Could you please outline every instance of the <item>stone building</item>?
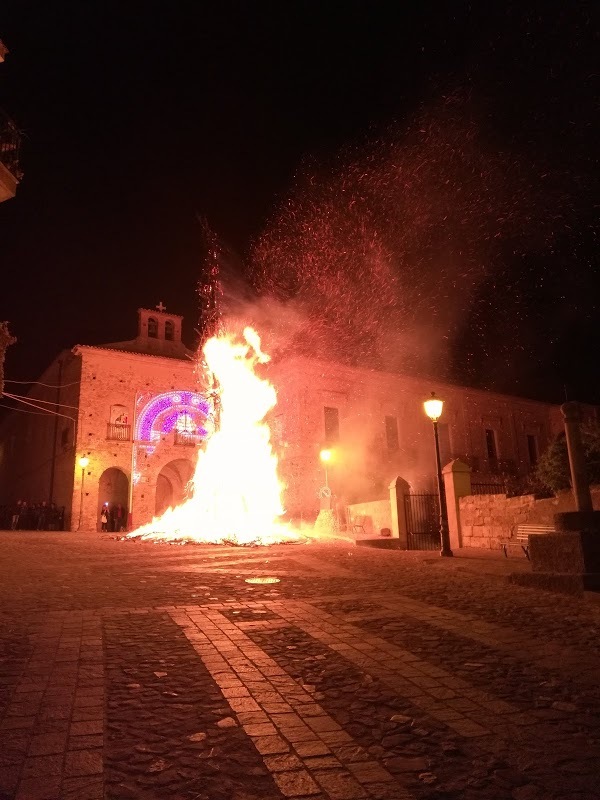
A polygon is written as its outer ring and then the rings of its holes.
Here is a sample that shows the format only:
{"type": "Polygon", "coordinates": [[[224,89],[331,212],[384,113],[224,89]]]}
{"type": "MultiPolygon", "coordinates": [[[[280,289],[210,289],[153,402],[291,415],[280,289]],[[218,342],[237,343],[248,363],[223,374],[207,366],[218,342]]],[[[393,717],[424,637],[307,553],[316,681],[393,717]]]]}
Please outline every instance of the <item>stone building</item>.
{"type": "MultiPolygon", "coordinates": [[[[435,490],[435,455],[432,425],[424,413],[422,402],[434,393],[445,401],[443,414],[438,424],[442,465],[458,457],[472,468],[474,483],[500,482],[504,476],[525,476],[534,468],[539,456],[563,427],[560,406],[421,378],[353,367],[298,356],[272,366],[273,381],[278,390],[278,402],[272,427],[274,440],[280,446],[282,474],[287,485],[287,508],[295,514],[314,506],[319,487],[324,481],[324,470],[319,463],[319,450],[324,447],[332,448],[332,458],[328,465],[328,483],[342,506],[387,497],[387,486],[399,474],[417,491],[435,490]]],[[[595,407],[585,407],[586,416],[595,418],[595,407]]]]}
{"type": "Polygon", "coordinates": [[[24,499],[31,503],[46,500],[66,509],[66,528],[87,530],[96,529],[103,503],[120,504],[136,515],[135,523],[149,520],[154,514],[182,500],[196,461],[196,448],[204,434],[203,423],[210,417],[207,400],[197,392],[195,352],[187,349],[181,339],[182,317],[166,313],[161,304],[156,310],[138,309],[138,336],[130,341],[97,346],[76,345],[71,351],[63,351],[45,371],[29,393],[30,401],[47,407],[56,414],[9,414],[0,428],[0,483],[3,503],[24,499]],[[83,469],[78,460],[84,457],[90,460],[83,469]]]}
{"type": "MultiPolygon", "coordinates": [[[[11,199],[15,196],[22,173],[20,167],[20,150],[22,135],[15,123],[4,110],[0,108],[0,202],[11,199]]],[[[0,64],[4,61],[6,56],[9,51],[5,44],[0,39],[0,64]]]]}
{"type": "MultiPolygon", "coordinates": [[[[212,427],[211,403],[203,389],[194,354],[181,340],[182,317],[167,313],[161,303],[155,310],[138,310],[138,334],[134,340],[98,346],[79,345],[59,355],[29,392],[29,401],[57,413],[11,413],[0,424],[0,503],[48,501],[66,508],[66,529],[97,530],[103,503],[120,504],[129,511],[134,528],[184,499],[199,449],[212,427]]],[[[278,403],[270,417],[273,446],[280,459],[280,475],[287,488],[283,499],[289,516],[311,519],[319,508],[318,492],[326,477],[318,455],[325,445],[333,451],[326,478],[339,505],[385,497],[389,480],[400,474],[415,489],[430,490],[435,482],[433,432],[421,403],[434,391],[446,401],[439,426],[442,461],[460,457],[480,476],[528,473],[549,441],[562,427],[559,406],[412,377],[367,370],[297,356],[270,365],[265,372],[278,391],[278,403]]]]}

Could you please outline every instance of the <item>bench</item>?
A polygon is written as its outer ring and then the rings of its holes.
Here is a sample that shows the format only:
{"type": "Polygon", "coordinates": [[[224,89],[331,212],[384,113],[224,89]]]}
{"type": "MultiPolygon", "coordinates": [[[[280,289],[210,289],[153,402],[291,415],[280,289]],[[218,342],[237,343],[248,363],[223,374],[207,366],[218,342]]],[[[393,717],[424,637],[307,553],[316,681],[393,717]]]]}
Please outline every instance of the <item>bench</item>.
{"type": "Polygon", "coordinates": [[[367,515],[357,515],[352,521],[352,529],[354,534],[356,535],[360,533],[366,535],[365,525],[369,519],[367,515]]]}
{"type": "Polygon", "coordinates": [[[517,531],[515,537],[511,539],[501,541],[500,544],[506,558],[508,555],[507,551],[508,547],[520,547],[529,561],[529,536],[533,535],[555,533],[554,527],[550,525],[530,524],[522,524],[517,526],[517,531]]]}

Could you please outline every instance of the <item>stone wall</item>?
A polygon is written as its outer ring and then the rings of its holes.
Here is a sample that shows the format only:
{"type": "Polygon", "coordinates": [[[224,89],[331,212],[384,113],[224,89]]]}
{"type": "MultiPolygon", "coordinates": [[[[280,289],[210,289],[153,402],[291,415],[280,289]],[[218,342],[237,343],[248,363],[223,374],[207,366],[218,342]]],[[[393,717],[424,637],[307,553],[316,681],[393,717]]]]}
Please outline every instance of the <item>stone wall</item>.
{"type": "MultiPolygon", "coordinates": [[[[517,526],[521,524],[534,524],[553,525],[555,513],[576,510],[571,490],[559,493],[555,498],[537,499],[532,495],[509,497],[503,494],[493,495],[470,495],[459,499],[459,511],[463,547],[476,547],[488,549],[499,549],[501,540],[512,538],[516,535],[517,526]]],[[[600,509],[600,486],[592,487],[593,508],[600,509]]]]}
{"type": "Polygon", "coordinates": [[[527,474],[531,467],[528,448],[528,436],[533,436],[540,453],[545,449],[559,425],[553,405],[401,375],[374,371],[303,357],[293,357],[271,363],[267,372],[278,393],[278,404],[273,413],[276,424],[275,442],[281,465],[281,477],[287,487],[285,505],[291,515],[308,517],[318,511],[318,489],[324,478],[319,452],[325,445],[332,446],[335,455],[329,465],[329,485],[341,506],[380,497],[395,476],[401,475],[415,491],[434,491],[435,474],[432,427],[423,410],[423,400],[434,390],[445,402],[441,424],[447,426],[442,458],[445,463],[458,457],[467,462],[475,472],[484,475],[495,469],[487,456],[486,429],[494,430],[499,460],[513,465],[519,474],[527,474]],[[324,407],[337,409],[339,416],[339,441],[326,441],[324,407]],[[396,420],[398,441],[389,443],[386,416],[396,420]]]}
{"type": "MultiPolygon", "coordinates": [[[[348,530],[353,534],[353,525],[362,523],[364,527],[364,534],[368,536],[379,536],[382,528],[388,528],[392,531],[392,519],[390,501],[389,499],[353,504],[347,507],[348,530]]],[[[358,535],[362,534],[359,530],[358,535]]]]}
{"type": "MultiPolygon", "coordinates": [[[[101,507],[106,497],[101,494],[102,476],[109,469],[119,470],[128,484],[131,478],[132,440],[116,441],[107,439],[107,424],[110,420],[111,406],[122,405],[133,423],[146,403],[156,394],[169,391],[197,391],[193,362],[99,348],[81,347],[77,350],[81,356],[81,388],[76,455],[87,455],[90,460],[86,470],[82,506],[81,530],[98,530],[101,507]]],[[[182,460],[191,461],[190,468],[193,472],[197,458],[195,448],[174,446],[172,434],[149,453],[138,446],[136,470],[141,473],[139,481],[133,489],[132,507],[134,527],[150,522],[156,511],[156,495],[158,474],[168,465],[182,460]]],[[[81,470],[75,464],[75,471],[72,504],[74,529],[78,524],[82,489],[81,484],[81,470]]]]}

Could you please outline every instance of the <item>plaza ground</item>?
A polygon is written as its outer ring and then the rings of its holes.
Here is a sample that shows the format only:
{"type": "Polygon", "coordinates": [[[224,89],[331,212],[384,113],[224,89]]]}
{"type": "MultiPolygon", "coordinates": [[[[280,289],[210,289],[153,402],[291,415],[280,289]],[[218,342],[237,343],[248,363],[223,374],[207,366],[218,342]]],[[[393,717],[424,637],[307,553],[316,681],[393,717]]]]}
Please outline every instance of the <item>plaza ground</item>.
{"type": "Polygon", "coordinates": [[[268,548],[185,546],[120,541],[99,533],[0,532],[0,800],[283,800],[368,800],[590,800],[600,797],[600,606],[592,596],[576,598],[511,585],[509,573],[530,569],[525,558],[494,555],[441,559],[436,552],[412,553],[339,545],[293,544],[268,548]],[[280,582],[247,583],[251,577],[276,577],[280,582]]]}

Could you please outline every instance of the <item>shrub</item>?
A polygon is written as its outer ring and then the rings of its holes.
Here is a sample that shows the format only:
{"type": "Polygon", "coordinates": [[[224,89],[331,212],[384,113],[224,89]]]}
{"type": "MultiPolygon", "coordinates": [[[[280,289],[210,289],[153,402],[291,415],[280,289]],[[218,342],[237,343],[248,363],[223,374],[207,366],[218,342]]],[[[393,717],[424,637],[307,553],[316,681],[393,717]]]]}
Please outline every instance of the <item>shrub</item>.
{"type": "MultiPolygon", "coordinates": [[[[537,483],[555,492],[571,487],[571,480],[565,432],[561,432],[550,445],[540,458],[534,476],[537,483]]],[[[600,483],[600,426],[596,424],[589,424],[581,426],[582,439],[587,465],[588,478],[591,483],[600,483]]]]}

